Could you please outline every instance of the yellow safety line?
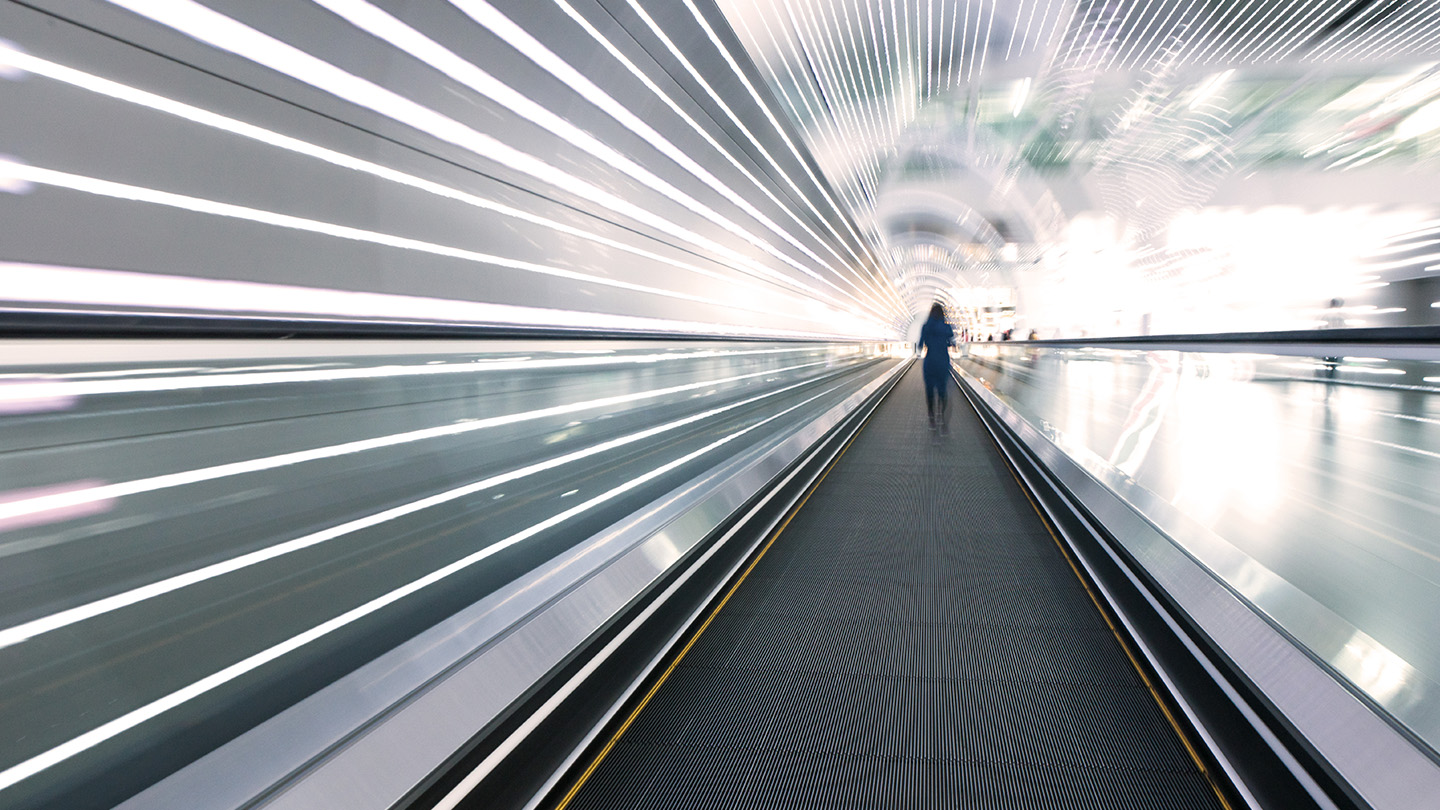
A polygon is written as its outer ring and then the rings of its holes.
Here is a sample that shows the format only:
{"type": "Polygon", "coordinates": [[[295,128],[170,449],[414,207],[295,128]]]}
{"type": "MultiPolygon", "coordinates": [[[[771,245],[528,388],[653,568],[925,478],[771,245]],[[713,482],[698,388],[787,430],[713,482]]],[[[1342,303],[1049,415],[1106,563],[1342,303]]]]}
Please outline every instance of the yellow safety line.
{"type": "MultiPolygon", "coordinates": [[[[814,483],[774,533],[656,682],[583,773],[554,810],[564,810],[595,771],[689,651],[764,556],[851,446],[864,427],[863,422],[822,474],[814,483]]],[[[866,424],[879,407],[879,403],[865,418],[866,424]]]]}
{"type": "Polygon", "coordinates": [[[1049,520],[1031,495],[1029,489],[1020,478],[1014,467],[994,436],[987,430],[1016,482],[1082,586],[1123,650],[1187,752],[1210,786],[1225,810],[1233,810],[1224,793],[1182,726],[1172,714],[1161,694],[1154,685],[1132,650],[1125,636],[1115,625],[1084,574],[1080,570],[1069,551],[1053,529],[1049,520]]]}

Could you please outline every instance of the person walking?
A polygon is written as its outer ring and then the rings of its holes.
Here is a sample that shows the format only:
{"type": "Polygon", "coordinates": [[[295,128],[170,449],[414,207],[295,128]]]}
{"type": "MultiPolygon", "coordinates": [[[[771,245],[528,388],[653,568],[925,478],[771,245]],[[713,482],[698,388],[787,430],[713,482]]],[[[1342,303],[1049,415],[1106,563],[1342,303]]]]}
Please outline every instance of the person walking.
{"type": "Polygon", "coordinates": [[[948,404],[947,399],[950,370],[949,347],[955,344],[955,330],[946,320],[944,306],[937,301],[932,307],[927,320],[922,326],[917,351],[924,349],[922,365],[929,425],[932,430],[938,429],[942,434],[948,434],[948,404]],[[937,398],[939,408],[938,419],[936,409],[937,398]]]}

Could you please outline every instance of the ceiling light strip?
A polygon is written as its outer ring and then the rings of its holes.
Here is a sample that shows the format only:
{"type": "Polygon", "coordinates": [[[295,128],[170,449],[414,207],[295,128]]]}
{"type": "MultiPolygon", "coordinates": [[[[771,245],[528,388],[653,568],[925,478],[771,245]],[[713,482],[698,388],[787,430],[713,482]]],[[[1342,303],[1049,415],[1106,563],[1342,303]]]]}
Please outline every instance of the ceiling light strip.
{"type": "MultiPolygon", "coordinates": [[[[1152,58],[1158,42],[1162,42],[1171,36],[1178,36],[1174,29],[1180,26],[1195,6],[1198,0],[1190,0],[1189,6],[1174,2],[1162,18],[1160,10],[1134,40],[1120,61],[1123,69],[1134,69],[1138,67],[1141,59],[1152,58]],[[1172,22],[1178,12],[1181,20],[1173,27],[1172,22]]],[[[1180,49],[1188,46],[1190,42],[1180,39],[1180,49]]],[[[1188,26],[1186,30],[1199,30],[1188,26]]]]}
{"type": "Polygon", "coordinates": [[[1357,13],[1332,30],[1328,30],[1325,37],[1305,58],[1317,61],[1329,61],[1333,55],[1351,45],[1359,45],[1367,39],[1365,31],[1380,32],[1388,26],[1383,25],[1373,26],[1369,23],[1393,5],[1372,3],[1365,6],[1357,13]]]}
{"type": "MultiPolygon", "coordinates": [[[[782,279],[793,285],[796,281],[739,253],[563,171],[539,159],[338,68],[189,0],[108,0],[114,4],[133,11],[218,48],[247,58],[350,102],[525,173],[541,181],[563,189],[709,251],[717,253],[758,274],[782,279]]],[[[821,292],[801,284],[801,288],[813,293],[821,292]]]]}
{"type": "MultiPolygon", "coordinates": [[[[851,218],[830,195],[823,181],[814,175],[799,149],[791,139],[785,127],[776,119],[767,102],[754,87],[729,50],[718,37],[704,17],[695,6],[693,0],[682,0],[734,74],[740,81],[772,127],[786,145],[811,181],[834,209],[855,238],[871,255],[872,261],[878,262],[869,246],[853,228],[851,218]]],[[[668,37],[662,36],[662,40],[677,58],[694,74],[694,67],[678,51],[668,37]]],[[[656,27],[648,14],[641,14],[652,28],[656,27]]],[[[701,79],[702,85],[714,96],[714,90],[701,79]]],[[[628,0],[633,8],[637,5],[636,0],[628,0]]]]}
{"type": "Polygon", "coordinates": [[[1410,45],[1435,33],[1427,23],[1432,22],[1438,10],[1431,6],[1414,6],[1401,12],[1400,16],[1387,19],[1383,25],[1376,26],[1367,33],[1359,35],[1344,47],[1335,49],[1334,58],[1341,61],[1380,61],[1401,55],[1410,45]]]}
{"type": "Polygon", "coordinates": [[[855,101],[860,94],[849,80],[846,62],[841,56],[842,46],[824,34],[837,29],[807,1],[800,9],[803,22],[795,17],[795,10],[789,2],[785,5],[796,28],[796,35],[802,38],[802,46],[811,56],[811,62],[818,67],[821,75],[817,77],[825,82],[825,95],[838,126],[844,126],[849,130],[846,142],[849,155],[862,155],[873,144],[878,142],[880,136],[862,117],[855,101]]]}
{"type": "MultiPolygon", "coordinates": [[[[598,43],[632,75],[658,98],[769,199],[799,223],[807,232],[813,234],[803,220],[786,205],[729,150],[722,145],[669,95],[665,92],[612,42],[602,34],[566,0],[552,0],[569,17],[598,43]]],[[[856,261],[860,261],[851,244],[836,230],[827,217],[822,215],[809,196],[801,190],[789,173],[776,166],[776,175],[794,191],[796,200],[804,204],[818,222],[834,237],[836,242],[856,261]]],[[[829,240],[821,240],[817,234],[816,238],[834,254],[834,249],[829,240]]]]}
{"type": "MultiPolygon", "coordinates": [[[[821,58],[789,2],[784,2],[784,16],[781,21],[788,20],[793,37],[786,36],[786,43],[797,56],[797,60],[820,69],[811,76],[815,82],[825,81],[829,88],[817,85],[818,99],[823,108],[830,109],[839,102],[836,84],[829,71],[829,60],[821,58]],[[835,96],[836,102],[828,101],[835,96]]],[[[850,181],[840,183],[838,190],[843,196],[852,197],[862,193],[867,182],[878,182],[878,177],[866,175],[866,164],[861,160],[850,159],[854,149],[847,147],[856,139],[853,133],[842,132],[846,127],[845,116],[832,113],[818,116],[830,124],[833,134],[830,154],[845,157],[844,171],[840,172],[841,178],[850,181]],[[858,192],[850,183],[858,183],[862,188],[858,192]]],[[[850,199],[854,211],[865,210],[864,201],[850,199]]]]}
{"type": "MultiPolygon", "coordinates": [[[[753,284],[751,276],[722,273],[684,262],[629,244],[518,209],[466,192],[266,129],[20,52],[0,44],[0,59],[31,75],[44,77],[117,100],[130,103],[297,154],[302,155],[451,200],[663,263],[669,266],[729,284],[741,284],[757,291],[764,289],[753,284]]],[[[772,291],[794,292],[792,285],[782,285],[772,291]]],[[[776,279],[765,277],[764,281],[774,284],[776,279]]]]}
{"type": "Polygon", "coordinates": [[[341,239],[412,251],[629,291],[758,314],[781,315],[779,311],[757,310],[741,305],[678,291],[585,274],[580,272],[401,236],[148,188],[22,164],[0,159],[0,174],[22,179],[28,182],[114,199],[148,203],[203,214],[241,220],[341,239]]]}
{"type": "Polygon", "coordinates": [[[987,22],[981,53],[980,62],[981,73],[983,82],[983,72],[988,63],[988,50],[990,42],[992,38],[993,27],[998,11],[998,0],[991,0],[991,6],[989,18],[987,22]]]}
{"type": "MultiPolygon", "coordinates": [[[[632,132],[640,137],[772,232],[779,236],[836,275],[841,275],[840,271],[818,256],[786,230],[771,220],[731,187],[715,176],[629,109],[577,71],[568,63],[484,0],[450,0],[467,16],[509,43],[538,66],[574,90],[632,132]]],[[[817,244],[829,246],[789,209],[772,196],[778,207],[790,215],[817,244]]],[[[337,4],[353,4],[357,0],[315,0],[329,6],[337,4]]],[[[765,190],[753,177],[749,177],[758,189],[765,190]]]]}
{"type": "Polygon", "coordinates": [[[1275,10],[1275,4],[1263,2],[1263,0],[1253,0],[1244,6],[1251,10],[1249,16],[1237,23],[1235,27],[1236,33],[1222,45],[1217,43],[1207,50],[1214,53],[1215,57],[1212,61],[1221,64],[1228,64],[1236,50],[1259,34],[1267,16],[1275,10]]]}
{"type": "MultiPolygon", "coordinates": [[[[475,66],[391,15],[362,0],[312,0],[361,29],[386,42],[570,144],[711,223],[736,236],[796,270],[848,297],[848,292],[762,238],[688,194],[602,141],[475,66]]],[[[817,255],[745,202],[739,206],[814,261],[824,264],[817,255]]],[[[733,202],[742,198],[702,169],[696,177],[733,202]]],[[[504,32],[518,35],[510,44],[521,51],[526,43],[517,27],[504,32]]],[[[483,12],[482,3],[453,0],[468,5],[461,10],[483,12]]],[[[651,143],[673,160],[679,151],[670,143],[668,152],[655,141],[651,143]]],[[[631,128],[632,132],[645,140],[645,132],[631,128]]],[[[618,119],[620,123],[630,129],[630,121],[618,119]]],[[[833,268],[827,268],[837,276],[842,275],[833,268]]],[[[491,29],[504,40],[499,30],[491,29]]],[[[599,98],[588,98],[594,104],[599,98]]],[[[681,162],[682,168],[692,168],[681,162]]]]}
{"type": "MultiPolygon", "coordinates": [[[[342,536],[601,453],[811,384],[814,380],[806,380],[686,418],[539,462],[435,495],[215,563],[147,583],[0,630],[0,648],[7,648],[54,631],[333,540],[342,536]]],[[[681,393],[740,380],[822,367],[827,360],[716,380],[514,414],[455,425],[445,425],[272,456],[115,483],[0,504],[0,513],[7,517],[31,515],[277,469],[442,438],[453,439],[468,433],[681,393]]]]}
{"type": "MultiPolygon", "coordinates": [[[[1287,19],[1285,14],[1296,10],[1281,3],[1260,3],[1258,11],[1259,19],[1245,22],[1242,35],[1236,37],[1219,56],[1217,61],[1223,64],[1246,61],[1247,57],[1263,43],[1271,41],[1282,33],[1274,29],[1277,21],[1287,19]]],[[[1288,29],[1290,25],[1286,24],[1282,28],[1288,29]]]]}
{"type": "Polygon", "coordinates": [[[1350,4],[1332,4],[1328,2],[1321,2],[1313,11],[1315,24],[1307,29],[1303,26],[1308,22],[1309,18],[1293,19],[1288,27],[1293,37],[1287,48],[1273,57],[1269,56],[1280,48],[1285,47],[1283,40],[1278,39],[1257,61],[1268,61],[1283,62],[1293,53],[1327,28],[1344,14],[1350,4]],[[1334,12],[1325,17],[1327,11],[1334,12]]]}
{"type": "MultiPolygon", "coordinates": [[[[812,33],[820,29],[807,8],[801,10],[812,34],[808,38],[805,33],[807,27],[796,15],[796,10],[787,2],[785,9],[796,36],[800,41],[802,55],[814,69],[814,81],[824,83],[818,89],[830,114],[824,117],[835,127],[848,129],[839,142],[847,146],[844,155],[854,154],[854,144],[866,141],[852,105],[844,101],[849,94],[836,74],[836,60],[813,39],[820,34],[812,33]]],[[[869,279],[867,275],[864,279],[868,286],[869,279]]]]}

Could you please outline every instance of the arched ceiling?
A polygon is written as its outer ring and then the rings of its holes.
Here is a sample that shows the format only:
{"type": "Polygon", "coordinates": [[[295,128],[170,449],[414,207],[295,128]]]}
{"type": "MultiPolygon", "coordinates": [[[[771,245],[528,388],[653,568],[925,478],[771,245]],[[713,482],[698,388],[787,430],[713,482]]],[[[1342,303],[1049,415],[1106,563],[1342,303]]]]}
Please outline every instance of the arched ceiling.
{"type": "MultiPolygon", "coordinates": [[[[1169,247],[1170,225],[1214,199],[1217,191],[1257,172],[1340,173],[1362,167],[1405,166],[1430,159],[1440,121],[1440,6],[1420,0],[727,0],[716,1],[862,232],[893,263],[892,278],[936,272],[922,246],[945,252],[955,288],[1012,283],[1014,273],[1089,240],[1123,245],[1142,256],[1134,265],[1161,278],[1192,255],[1169,247]]],[[[923,310],[935,290],[924,282],[896,285],[911,311],[923,310]]],[[[1386,204],[1386,192],[1358,203],[1386,204]]]]}
{"type": "Polygon", "coordinates": [[[0,307],[107,313],[141,310],[483,325],[502,330],[828,340],[888,339],[935,298],[1045,336],[1302,328],[1316,324],[1331,298],[1345,297],[1350,325],[1440,323],[1440,68],[1440,5],[1428,0],[490,0],[251,2],[247,0],[35,0],[0,6],[0,217],[9,225],[0,254],[0,307]]]}

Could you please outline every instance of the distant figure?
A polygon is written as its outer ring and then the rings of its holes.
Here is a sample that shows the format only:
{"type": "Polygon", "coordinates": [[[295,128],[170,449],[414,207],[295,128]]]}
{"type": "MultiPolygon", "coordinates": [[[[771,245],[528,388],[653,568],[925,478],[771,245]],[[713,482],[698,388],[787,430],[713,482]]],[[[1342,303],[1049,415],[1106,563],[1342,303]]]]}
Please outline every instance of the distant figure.
{"type": "Polygon", "coordinates": [[[950,370],[949,347],[954,344],[955,332],[952,326],[946,322],[944,306],[938,302],[933,305],[928,318],[922,327],[917,350],[924,349],[922,368],[925,387],[927,410],[930,428],[948,435],[948,404],[947,399],[950,370]],[[937,397],[939,402],[939,417],[937,421],[935,402],[937,397]]]}
{"type": "Polygon", "coordinates": [[[1039,339],[1039,334],[1038,329],[1031,328],[1033,329],[1030,331],[1027,339],[1032,341],[1039,339]]]}
{"type": "Polygon", "coordinates": [[[1344,300],[1340,298],[1332,298],[1328,307],[1321,319],[1321,329],[1328,329],[1343,328],[1346,324],[1343,310],[1344,300]]]}
{"type": "MultiPolygon", "coordinates": [[[[1344,300],[1340,298],[1333,298],[1321,318],[1321,329],[1331,329],[1344,328],[1346,324],[1344,314],[1344,300]]],[[[1340,356],[1327,356],[1322,358],[1321,370],[1323,379],[1334,380],[1341,361],[1340,356]]],[[[1327,401],[1330,391],[1327,386],[1326,391],[1327,401]]]]}

